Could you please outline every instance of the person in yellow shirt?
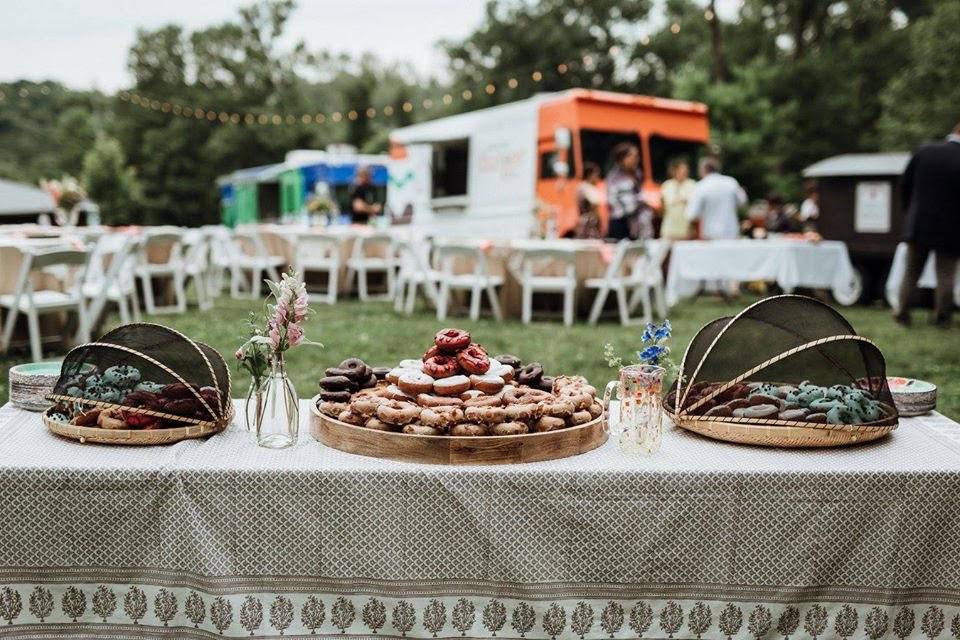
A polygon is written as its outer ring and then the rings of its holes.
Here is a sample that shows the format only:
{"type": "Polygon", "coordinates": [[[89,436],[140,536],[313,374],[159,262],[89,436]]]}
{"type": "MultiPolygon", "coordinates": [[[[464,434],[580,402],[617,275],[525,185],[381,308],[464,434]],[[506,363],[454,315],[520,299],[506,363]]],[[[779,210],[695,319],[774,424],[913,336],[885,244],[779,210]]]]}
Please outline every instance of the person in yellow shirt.
{"type": "Polygon", "coordinates": [[[663,219],[661,229],[661,237],[671,240],[684,240],[693,238],[692,227],[686,215],[687,205],[691,198],[697,181],[689,177],[689,163],[684,159],[676,159],[670,163],[669,174],[672,176],[661,185],[661,197],[663,205],[663,219]]]}

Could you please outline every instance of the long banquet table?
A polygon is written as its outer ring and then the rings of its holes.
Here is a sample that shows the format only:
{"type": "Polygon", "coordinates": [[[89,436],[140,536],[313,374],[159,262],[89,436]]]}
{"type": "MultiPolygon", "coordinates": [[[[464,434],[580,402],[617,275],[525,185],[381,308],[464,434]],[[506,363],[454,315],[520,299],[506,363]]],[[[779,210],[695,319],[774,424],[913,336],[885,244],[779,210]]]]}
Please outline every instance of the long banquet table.
{"type": "Polygon", "coordinates": [[[0,410],[0,614],[1,638],[260,637],[348,637],[665,638],[956,638],[960,617],[960,425],[938,414],[904,419],[892,437],[857,447],[832,450],[776,450],[723,444],[669,428],[660,451],[649,457],[625,457],[612,442],[577,458],[517,466],[468,468],[395,463],[342,453],[313,442],[304,423],[298,445],[282,452],[257,448],[237,424],[214,438],[149,449],[78,444],[49,434],[37,415],[7,406],[0,410]]]}
{"type": "Polygon", "coordinates": [[[830,289],[842,304],[854,303],[858,279],[845,244],[838,241],[811,242],[797,239],[771,238],[763,240],[740,239],[697,241],[680,241],[673,243],[665,290],[666,303],[672,306],[682,298],[696,295],[703,283],[727,280],[742,282],[760,280],[775,282],[787,292],[802,287],[830,289]]]}

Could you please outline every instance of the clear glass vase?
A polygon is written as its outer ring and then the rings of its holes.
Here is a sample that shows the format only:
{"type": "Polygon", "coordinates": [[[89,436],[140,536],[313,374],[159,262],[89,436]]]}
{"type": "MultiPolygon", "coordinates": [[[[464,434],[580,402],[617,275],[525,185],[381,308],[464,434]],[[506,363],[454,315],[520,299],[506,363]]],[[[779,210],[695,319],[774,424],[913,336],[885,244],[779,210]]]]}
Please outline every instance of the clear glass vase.
{"type": "Polygon", "coordinates": [[[245,428],[248,433],[256,433],[257,415],[261,409],[264,399],[262,383],[255,378],[251,378],[244,408],[245,428]]]}
{"type": "Polygon", "coordinates": [[[616,425],[610,424],[611,435],[615,437],[622,451],[629,454],[650,454],[658,450],[661,444],[663,429],[663,410],[661,396],[665,369],[655,365],[640,364],[627,366],[620,369],[618,380],[608,383],[604,395],[604,407],[608,407],[612,396],[615,392],[619,402],[619,415],[616,425]]]}
{"type": "Polygon", "coordinates": [[[256,437],[259,446],[277,449],[289,447],[297,442],[299,427],[299,400],[295,389],[286,372],[282,355],[276,355],[272,360],[270,373],[263,381],[260,387],[262,398],[256,421],[256,437]]]}

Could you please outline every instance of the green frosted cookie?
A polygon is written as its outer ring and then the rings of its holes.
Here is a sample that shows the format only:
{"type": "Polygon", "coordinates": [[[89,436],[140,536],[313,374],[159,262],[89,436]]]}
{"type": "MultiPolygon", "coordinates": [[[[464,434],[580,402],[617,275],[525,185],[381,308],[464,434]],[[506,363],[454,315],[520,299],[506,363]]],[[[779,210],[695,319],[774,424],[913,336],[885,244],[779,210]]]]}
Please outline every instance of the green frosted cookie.
{"type": "Polygon", "coordinates": [[[141,379],[141,372],[136,368],[130,365],[115,365],[105,370],[102,376],[103,382],[119,388],[124,388],[128,389],[138,383],[141,379]]]}
{"type": "Polygon", "coordinates": [[[165,385],[156,382],[150,381],[142,381],[137,384],[134,388],[135,391],[143,391],[153,393],[160,393],[165,385]]]}

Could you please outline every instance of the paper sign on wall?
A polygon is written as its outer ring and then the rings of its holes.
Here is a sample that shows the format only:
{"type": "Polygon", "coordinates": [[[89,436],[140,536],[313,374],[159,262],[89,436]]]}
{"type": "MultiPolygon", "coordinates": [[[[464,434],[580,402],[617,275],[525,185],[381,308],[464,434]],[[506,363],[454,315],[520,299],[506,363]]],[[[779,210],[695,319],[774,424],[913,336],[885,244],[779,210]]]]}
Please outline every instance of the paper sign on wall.
{"type": "Polygon", "coordinates": [[[891,186],[889,182],[883,181],[863,181],[856,184],[855,199],[854,226],[856,232],[869,233],[886,233],[890,231],[891,205],[891,186]]]}

